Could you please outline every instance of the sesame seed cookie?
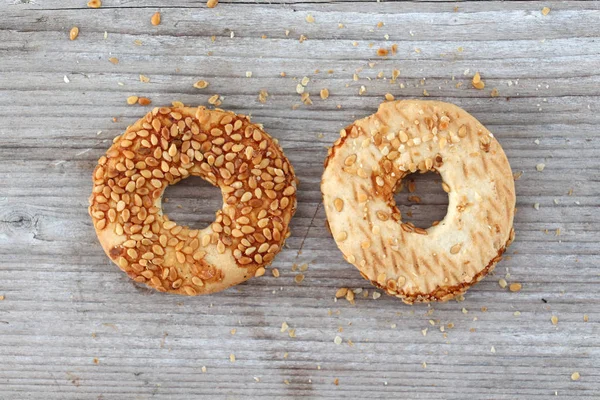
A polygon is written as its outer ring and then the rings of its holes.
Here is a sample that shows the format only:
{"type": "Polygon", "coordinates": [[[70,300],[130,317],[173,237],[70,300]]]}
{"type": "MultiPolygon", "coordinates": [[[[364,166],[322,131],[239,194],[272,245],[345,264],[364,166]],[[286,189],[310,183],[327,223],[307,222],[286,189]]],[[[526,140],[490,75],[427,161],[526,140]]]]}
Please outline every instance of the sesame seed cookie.
{"type": "Polygon", "coordinates": [[[159,291],[187,295],[198,295],[216,292],[263,274],[289,235],[289,223],[296,209],[296,178],[292,167],[278,144],[258,125],[251,123],[248,117],[221,110],[209,110],[202,107],[165,107],[154,109],[116,138],[107,153],[100,158],[93,174],[93,188],[89,210],[100,242],[107,255],[131,278],[159,291]],[[161,200],[165,188],[191,175],[200,176],[221,189],[223,197],[223,207],[217,211],[215,221],[204,229],[198,230],[178,225],[162,213],[161,200]]]}

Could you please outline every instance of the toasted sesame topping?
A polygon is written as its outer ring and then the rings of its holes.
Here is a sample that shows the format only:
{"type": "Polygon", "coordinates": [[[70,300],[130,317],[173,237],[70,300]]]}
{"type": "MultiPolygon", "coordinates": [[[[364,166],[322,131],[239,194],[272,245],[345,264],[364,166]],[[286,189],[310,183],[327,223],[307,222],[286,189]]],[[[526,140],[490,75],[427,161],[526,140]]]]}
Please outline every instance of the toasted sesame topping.
{"type": "Polygon", "coordinates": [[[450,253],[452,254],[456,254],[461,250],[462,244],[463,243],[460,243],[455,245],[450,249],[450,253]]]}
{"type": "Polygon", "coordinates": [[[207,6],[208,8],[212,8],[216,7],[217,3],[218,5],[218,0],[208,0],[207,2],[207,6]]]}
{"type": "Polygon", "coordinates": [[[337,211],[340,212],[343,210],[344,204],[343,200],[339,198],[336,198],[334,201],[334,206],[337,211]]]}

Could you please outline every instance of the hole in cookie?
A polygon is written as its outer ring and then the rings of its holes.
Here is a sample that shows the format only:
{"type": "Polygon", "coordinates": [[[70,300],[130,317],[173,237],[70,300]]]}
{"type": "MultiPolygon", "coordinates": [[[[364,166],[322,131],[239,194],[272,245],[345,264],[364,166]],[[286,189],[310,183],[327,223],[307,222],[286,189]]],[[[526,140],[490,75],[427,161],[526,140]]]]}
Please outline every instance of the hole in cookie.
{"type": "Polygon", "coordinates": [[[403,180],[394,197],[397,206],[401,212],[402,218],[402,222],[407,223],[411,222],[417,227],[425,229],[429,228],[437,221],[441,221],[445,216],[447,212],[449,202],[448,195],[442,188],[442,178],[436,173],[431,172],[423,174],[416,173],[406,176],[403,180]]]}
{"type": "Polygon", "coordinates": [[[202,178],[195,176],[191,176],[174,185],[168,186],[163,195],[162,205],[163,213],[168,215],[169,219],[182,226],[187,226],[193,229],[203,229],[214,221],[216,211],[223,206],[223,200],[221,190],[202,178]]]}

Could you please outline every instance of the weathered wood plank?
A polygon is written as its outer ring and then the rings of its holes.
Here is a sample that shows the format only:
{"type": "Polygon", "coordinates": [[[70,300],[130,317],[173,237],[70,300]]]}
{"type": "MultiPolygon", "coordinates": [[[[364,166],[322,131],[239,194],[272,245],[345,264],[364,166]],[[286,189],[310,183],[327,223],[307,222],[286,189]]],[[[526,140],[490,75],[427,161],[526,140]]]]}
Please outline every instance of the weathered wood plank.
{"type": "MultiPolygon", "coordinates": [[[[85,2],[0,0],[0,296],[0,398],[86,399],[209,398],[338,398],[355,397],[429,399],[543,399],[553,397],[595,399],[600,391],[600,272],[600,145],[598,132],[600,103],[600,2],[449,2],[279,1],[269,2],[224,1],[210,11],[204,1],[106,0],[100,10],[87,9],[85,2]],[[179,100],[191,105],[204,104],[215,92],[224,97],[223,107],[251,115],[279,140],[300,177],[299,204],[287,245],[274,261],[282,276],[265,276],[216,295],[193,299],[162,295],[135,285],[102,254],[86,211],[93,167],[114,137],[151,108],[125,105],[127,95],[145,95],[157,106],[179,100]],[[374,289],[341,256],[327,230],[319,186],[323,159],[340,128],[375,111],[386,92],[401,98],[424,98],[424,89],[430,98],[454,102],[472,113],[499,138],[515,172],[523,172],[517,182],[516,240],[495,272],[468,292],[463,302],[409,306],[385,295],[373,300],[374,289]],[[302,105],[294,89],[303,76],[310,77],[311,106],[302,105]],[[357,288],[356,305],[332,299],[337,287],[357,288]],[[475,71],[481,72],[487,87],[479,92],[469,85],[475,71]],[[500,279],[524,284],[520,292],[512,293],[498,285],[500,279]],[[398,54],[377,58],[376,49],[398,44],[398,54]],[[297,285],[295,266],[308,263],[304,281],[297,285]],[[76,24],[82,32],[76,41],[68,41],[68,30],[76,24]],[[163,23],[153,28],[149,17],[160,9],[163,23]],[[284,320],[297,331],[294,339],[280,329],[284,320]],[[205,91],[191,87],[198,78],[211,82],[205,91]],[[260,89],[271,94],[264,105],[257,100],[260,89]],[[317,95],[324,86],[332,95],[324,101],[317,95]],[[397,81],[391,82],[392,70],[401,70],[397,81]],[[574,370],[582,373],[579,381],[570,380],[574,370]],[[150,83],[140,83],[139,73],[150,77],[150,83]],[[316,18],[312,25],[304,21],[309,12],[316,18]],[[341,346],[332,342],[337,334],[344,340],[341,346]],[[549,319],[554,315],[560,317],[556,327],[549,319]],[[489,97],[493,87],[500,97],[489,97]]],[[[164,210],[176,220],[201,226],[211,221],[220,201],[218,190],[191,178],[169,189],[164,210]]],[[[448,202],[436,176],[417,177],[421,205],[409,202],[405,191],[395,196],[406,218],[418,223],[442,217],[448,202]]]]}

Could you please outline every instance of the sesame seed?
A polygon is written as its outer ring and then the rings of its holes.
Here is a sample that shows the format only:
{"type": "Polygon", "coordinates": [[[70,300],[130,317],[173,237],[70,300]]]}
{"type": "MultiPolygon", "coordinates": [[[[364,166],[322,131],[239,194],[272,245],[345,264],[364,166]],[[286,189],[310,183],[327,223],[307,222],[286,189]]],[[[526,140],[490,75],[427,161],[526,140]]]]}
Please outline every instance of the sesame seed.
{"type": "Polygon", "coordinates": [[[571,380],[576,381],[580,380],[580,373],[578,372],[573,372],[571,375],[571,380]]]}
{"type": "Polygon", "coordinates": [[[510,283],[509,290],[512,292],[517,292],[521,290],[522,289],[522,285],[519,283],[512,283],[511,285],[510,283]]]}
{"type": "Polygon", "coordinates": [[[70,30],[69,35],[71,41],[75,40],[78,37],[79,33],[79,28],[75,26],[70,30]]]}
{"type": "Polygon", "coordinates": [[[158,12],[156,12],[151,18],[151,24],[155,26],[159,25],[161,21],[161,14],[158,12]]]}
{"type": "Polygon", "coordinates": [[[209,86],[209,84],[207,81],[203,80],[199,80],[193,84],[193,87],[200,89],[203,89],[209,86]]]}

